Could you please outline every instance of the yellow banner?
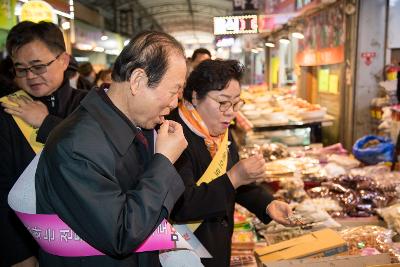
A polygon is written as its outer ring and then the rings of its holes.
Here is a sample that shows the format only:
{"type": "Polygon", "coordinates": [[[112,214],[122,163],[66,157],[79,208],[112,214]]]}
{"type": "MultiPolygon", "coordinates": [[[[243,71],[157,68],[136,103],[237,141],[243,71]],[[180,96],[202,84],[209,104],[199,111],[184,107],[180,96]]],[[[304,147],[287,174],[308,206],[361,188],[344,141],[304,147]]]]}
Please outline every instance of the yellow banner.
{"type": "MultiPolygon", "coordinates": [[[[208,167],[205,172],[202,176],[197,182],[197,187],[203,183],[209,183],[215,179],[226,173],[227,168],[228,156],[228,128],[221,143],[216,154],[208,167]]],[[[187,225],[193,232],[201,225],[201,221],[197,223],[191,223],[187,225]]]]}
{"type": "Polygon", "coordinates": [[[54,10],[51,5],[44,1],[38,0],[33,0],[26,2],[22,5],[20,13],[20,21],[30,21],[38,23],[38,22],[43,21],[57,23],[57,16],[54,11],[54,10]]]}
{"type": "MultiPolygon", "coordinates": [[[[12,116],[21,131],[28,142],[36,154],[43,149],[44,146],[45,145],[36,141],[38,129],[33,128],[32,126],[23,121],[20,117],[16,116],[12,116]]],[[[30,97],[25,91],[21,90],[9,95],[14,97],[19,96],[24,96],[29,98],[30,100],[30,97]]],[[[7,96],[0,98],[0,102],[3,102],[12,105],[16,105],[16,104],[10,101],[9,101],[7,96]]]]}

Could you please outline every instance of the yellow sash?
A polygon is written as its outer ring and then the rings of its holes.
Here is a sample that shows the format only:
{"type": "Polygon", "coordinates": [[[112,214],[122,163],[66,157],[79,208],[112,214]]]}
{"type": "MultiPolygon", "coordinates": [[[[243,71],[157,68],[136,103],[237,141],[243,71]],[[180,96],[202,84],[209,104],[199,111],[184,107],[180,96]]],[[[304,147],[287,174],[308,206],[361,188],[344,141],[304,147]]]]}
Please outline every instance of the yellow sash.
{"type": "MultiPolygon", "coordinates": [[[[42,150],[44,146],[45,145],[36,141],[38,131],[39,130],[34,128],[30,125],[23,121],[20,117],[12,115],[14,116],[12,116],[19,128],[30,145],[36,154],[41,150],[42,150]]],[[[17,96],[23,96],[28,97],[30,100],[31,98],[25,91],[21,90],[9,95],[14,97],[17,96]]],[[[16,105],[16,104],[8,100],[8,96],[7,96],[0,98],[0,102],[3,102],[12,105],[16,105]]]]}
{"type": "MultiPolygon", "coordinates": [[[[227,168],[228,156],[228,128],[216,153],[211,162],[202,176],[197,182],[197,186],[203,183],[209,183],[215,179],[226,173],[227,168]]],[[[191,223],[187,225],[193,232],[200,226],[201,222],[191,223]]]]}

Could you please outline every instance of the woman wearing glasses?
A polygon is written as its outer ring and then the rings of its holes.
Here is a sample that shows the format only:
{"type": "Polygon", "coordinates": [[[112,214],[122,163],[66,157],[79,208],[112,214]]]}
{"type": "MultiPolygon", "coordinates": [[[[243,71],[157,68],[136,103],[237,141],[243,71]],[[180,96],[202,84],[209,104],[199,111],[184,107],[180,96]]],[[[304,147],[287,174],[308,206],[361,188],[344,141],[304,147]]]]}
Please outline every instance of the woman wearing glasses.
{"type": "Polygon", "coordinates": [[[240,98],[240,82],[243,72],[243,67],[236,60],[208,60],[199,64],[195,70],[189,76],[183,94],[184,99],[179,106],[171,115],[172,119],[182,124],[185,136],[188,142],[188,147],[175,165],[184,181],[186,188],[185,192],[175,206],[171,216],[179,224],[186,222],[213,258],[201,260],[205,266],[230,266],[230,252],[233,223],[234,204],[237,202],[252,212],[262,221],[266,223],[272,219],[287,225],[291,224],[287,218],[292,214],[289,206],[285,203],[273,200],[272,196],[261,187],[254,184],[255,180],[264,178],[265,172],[264,160],[261,154],[247,159],[239,160],[237,147],[230,134],[229,125],[244,102],[240,98]]]}

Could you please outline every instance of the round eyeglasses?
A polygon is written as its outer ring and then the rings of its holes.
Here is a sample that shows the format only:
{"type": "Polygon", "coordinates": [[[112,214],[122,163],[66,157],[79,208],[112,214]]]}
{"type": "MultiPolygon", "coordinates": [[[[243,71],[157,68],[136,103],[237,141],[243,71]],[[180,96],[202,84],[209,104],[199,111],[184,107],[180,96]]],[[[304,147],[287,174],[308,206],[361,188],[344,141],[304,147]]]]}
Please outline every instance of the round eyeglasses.
{"type": "Polygon", "coordinates": [[[232,106],[233,107],[233,111],[235,112],[239,111],[242,106],[244,105],[244,101],[241,99],[237,102],[234,103],[230,101],[219,101],[219,100],[214,98],[207,94],[206,96],[210,98],[216,102],[219,103],[219,109],[221,112],[225,112],[229,110],[232,106]]]}

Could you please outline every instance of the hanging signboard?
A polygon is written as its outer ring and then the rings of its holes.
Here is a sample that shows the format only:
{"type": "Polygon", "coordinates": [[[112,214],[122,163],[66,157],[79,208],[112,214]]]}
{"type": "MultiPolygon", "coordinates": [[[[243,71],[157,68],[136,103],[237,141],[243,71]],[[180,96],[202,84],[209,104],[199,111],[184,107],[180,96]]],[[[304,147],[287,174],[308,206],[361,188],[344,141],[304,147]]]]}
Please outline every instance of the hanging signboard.
{"type": "Polygon", "coordinates": [[[295,11],[295,0],[276,0],[272,1],[266,0],[265,3],[265,14],[270,14],[287,13],[291,13],[295,11]]]}
{"type": "Polygon", "coordinates": [[[286,24],[289,20],[297,15],[297,13],[284,13],[280,14],[262,15],[259,15],[258,24],[259,33],[260,32],[271,32],[282,25],[286,24]]]}
{"type": "MultiPolygon", "coordinates": [[[[296,63],[302,66],[315,66],[344,63],[345,24],[342,4],[337,4],[312,16],[304,19],[304,39],[299,40],[299,51],[296,56],[296,63]]],[[[304,6],[303,9],[318,2],[319,1],[313,1],[304,6]]]]}
{"type": "Polygon", "coordinates": [[[304,29],[303,33],[305,38],[299,41],[299,51],[312,50],[318,50],[330,47],[335,47],[343,45],[345,42],[345,15],[343,12],[343,7],[340,3],[339,5],[335,5],[316,14],[305,18],[303,25],[304,29]]]}
{"type": "Polygon", "coordinates": [[[319,0],[296,0],[296,5],[295,7],[297,11],[298,11],[305,12],[303,11],[310,9],[308,8],[314,7],[322,2],[319,0]]]}
{"type": "Polygon", "coordinates": [[[306,50],[297,54],[296,57],[296,64],[303,66],[313,66],[326,65],[342,63],[344,62],[344,45],[332,48],[326,48],[318,50],[306,50]]]}
{"type": "Polygon", "coordinates": [[[50,4],[53,8],[61,12],[68,14],[70,13],[70,1],[64,0],[46,0],[46,2],[50,4]]]}
{"type": "Polygon", "coordinates": [[[236,12],[257,12],[259,7],[259,1],[257,0],[232,0],[233,4],[233,11],[236,12]]]}
{"type": "Polygon", "coordinates": [[[372,59],[376,57],[376,52],[362,52],[361,54],[361,58],[365,61],[363,62],[368,66],[372,63],[372,59]]]}
{"type": "Polygon", "coordinates": [[[20,21],[29,21],[36,22],[45,21],[50,22],[57,23],[57,17],[51,5],[44,1],[34,0],[33,1],[29,1],[23,4],[21,8],[20,21]]]}
{"type": "Polygon", "coordinates": [[[214,17],[214,35],[240,34],[251,33],[258,33],[258,24],[257,15],[248,15],[246,16],[240,16],[218,17],[214,17]]]}
{"type": "Polygon", "coordinates": [[[14,14],[16,0],[8,0],[6,1],[2,1],[2,3],[0,6],[0,28],[3,29],[11,29],[16,23],[16,18],[14,14]]]}

